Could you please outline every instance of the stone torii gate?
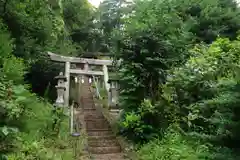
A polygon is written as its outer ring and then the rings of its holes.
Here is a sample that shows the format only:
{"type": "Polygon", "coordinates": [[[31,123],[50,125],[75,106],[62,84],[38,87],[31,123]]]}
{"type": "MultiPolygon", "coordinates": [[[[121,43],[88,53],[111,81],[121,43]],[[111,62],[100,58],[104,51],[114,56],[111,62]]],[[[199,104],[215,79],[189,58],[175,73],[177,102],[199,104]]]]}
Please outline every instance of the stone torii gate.
{"type": "Polygon", "coordinates": [[[66,89],[64,93],[64,104],[65,106],[69,106],[69,97],[70,79],[70,75],[71,73],[75,74],[97,76],[103,76],[104,78],[104,84],[107,91],[109,91],[110,87],[109,83],[108,82],[109,78],[108,73],[108,66],[112,66],[113,65],[113,61],[111,60],[101,60],[97,59],[81,58],[76,57],[64,56],[58,55],[51,52],[48,52],[48,54],[51,60],[56,62],[65,63],[65,74],[66,80],[65,85],[66,89]],[[89,70],[89,65],[100,66],[102,66],[102,70],[100,71],[89,70]],[[71,68],[71,64],[75,64],[80,68],[75,69],[71,68]]]}

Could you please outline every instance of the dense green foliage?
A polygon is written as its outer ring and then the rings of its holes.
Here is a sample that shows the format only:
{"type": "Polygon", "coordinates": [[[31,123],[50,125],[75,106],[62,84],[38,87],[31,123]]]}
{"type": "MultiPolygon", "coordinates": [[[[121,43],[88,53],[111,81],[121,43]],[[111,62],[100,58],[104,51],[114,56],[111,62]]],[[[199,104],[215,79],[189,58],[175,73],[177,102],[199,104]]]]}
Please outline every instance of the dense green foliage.
{"type": "MultiPolygon", "coordinates": [[[[169,144],[169,141],[178,137],[172,135],[171,133],[166,135],[171,137],[169,139],[163,136],[164,140],[159,142],[157,141],[152,142],[140,150],[140,154],[143,154],[148,151],[148,147],[156,149],[159,148],[159,150],[153,151],[155,157],[160,157],[164,154],[158,154],[159,151],[169,153],[164,148],[164,147],[172,149],[177,152],[183,152],[188,147],[192,145],[191,143],[185,144],[185,139],[189,139],[191,137],[200,141],[202,145],[206,145],[207,152],[204,155],[204,159],[236,159],[240,158],[233,154],[239,147],[239,137],[238,139],[240,121],[238,117],[239,109],[239,69],[240,47],[239,49],[240,40],[231,41],[228,39],[219,39],[209,46],[196,46],[191,52],[191,56],[187,62],[181,67],[175,68],[169,71],[169,75],[166,82],[163,86],[162,96],[160,101],[162,110],[161,114],[173,116],[167,116],[167,120],[178,124],[183,129],[182,131],[187,138],[182,139],[178,139],[169,144]],[[178,148],[180,144],[187,145],[178,148]],[[162,147],[162,143],[167,146],[162,147]]],[[[187,156],[196,156],[193,150],[193,153],[187,153],[187,156]]],[[[170,155],[171,159],[177,158],[176,154],[170,155]]],[[[184,154],[180,154],[180,156],[184,156],[184,154]]],[[[194,159],[201,159],[200,157],[194,159]]]]}
{"type": "MultiPolygon", "coordinates": [[[[61,111],[53,112],[53,106],[48,103],[46,99],[39,98],[37,95],[45,96],[46,98],[55,99],[55,91],[54,87],[55,83],[53,80],[54,76],[62,70],[62,66],[58,64],[52,63],[46,58],[46,51],[56,52],[62,54],[77,54],[77,50],[81,47],[70,39],[70,32],[65,25],[66,17],[64,17],[63,4],[68,5],[57,0],[47,1],[38,0],[34,1],[25,0],[21,1],[4,0],[0,2],[0,95],[0,159],[4,159],[4,156],[12,160],[51,159],[72,159],[72,150],[67,150],[69,147],[68,123],[66,118],[61,111]],[[36,93],[30,93],[31,90],[36,93]]],[[[78,4],[87,10],[91,11],[91,7],[85,0],[86,4],[78,4]]],[[[80,26],[84,23],[77,22],[80,26]]],[[[78,17],[79,21],[82,18],[78,17]]]]}
{"type": "MultiPolygon", "coordinates": [[[[236,32],[231,31],[239,29],[239,20],[235,17],[239,15],[239,10],[234,6],[223,6],[220,1],[216,0],[210,2],[202,0],[200,4],[190,0],[185,2],[177,1],[157,1],[137,2],[135,8],[135,13],[126,20],[124,31],[116,34],[118,37],[118,57],[123,59],[120,69],[122,78],[121,79],[121,85],[122,89],[121,96],[121,103],[125,110],[127,115],[133,112],[140,116],[144,127],[139,132],[133,132],[131,128],[127,133],[139,135],[143,141],[145,135],[149,136],[149,132],[153,133],[155,128],[157,131],[159,127],[163,128],[170,123],[166,119],[165,115],[161,114],[163,108],[159,107],[160,97],[162,90],[162,84],[165,83],[168,70],[174,67],[181,66],[188,59],[191,54],[189,51],[200,39],[207,44],[210,40],[210,36],[206,35],[203,37],[198,33],[203,31],[198,25],[202,27],[204,26],[193,22],[203,23],[209,21],[204,27],[205,31],[212,35],[213,40],[217,35],[222,36],[229,35],[230,38],[236,38],[236,32]],[[150,111],[147,109],[148,114],[142,113],[140,106],[145,99],[149,99],[154,107],[150,111]],[[219,13],[217,19],[209,13],[208,5],[223,12],[219,13]],[[197,11],[191,11],[195,13],[188,12],[189,8],[196,8],[197,5],[197,11]],[[232,24],[225,21],[225,17],[231,20],[232,24]],[[220,28],[229,28],[224,30],[220,28]],[[218,24],[225,25],[222,27],[218,24]]],[[[133,135],[131,135],[136,138],[139,136],[133,135]]],[[[149,108],[147,105],[145,108],[149,108]]]]}
{"type": "MultiPolygon", "coordinates": [[[[239,148],[237,135],[239,131],[238,127],[240,123],[238,116],[239,90],[239,41],[237,38],[240,22],[240,10],[234,1],[229,0],[223,1],[218,0],[204,1],[191,0],[179,1],[161,1],[153,0],[151,1],[136,1],[134,5],[134,11],[129,17],[124,19],[122,31],[115,30],[112,38],[116,41],[115,49],[117,58],[121,58],[122,62],[119,70],[121,78],[120,79],[121,90],[120,99],[120,105],[124,110],[120,124],[121,132],[129,138],[139,143],[144,143],[154,138],[159,137],[164,139],[162,143],[168,145],[163,135],[170,124],[177,124],[185,135],[199,139],[203,145],[208,142],[213,146],[207,154],[212,155],[211,159],[215,159],[213,155],[217,153],[218,147],[227,147],[222,153],[220,157],[229,152],[228,147],[232,151],[239,148]],[[219,37],[224,37],[221,39],[215,40],[219,37]]],[[[188,148],[192,144],[185,144],[181,138],[176,140],[173,145],[177,145],[182,142],[188,148]]],[[[153,155],[152,159],[156,159],[154,156],[164,159],[169,158],[160,157],[160,153],[159,156],[153,155]]],[[[232,159],[234,156],[230,154],[226,159],[232,159]]],[[[153,142],[156,148],[161,144],[153,142]]],[[[184,152],[184,148],[178,152],[184,152]]],[[[190,157],[194,153],[189,153],[190,157]]]]}
{"type": "Polygon", "coordinates": [[[161,140],[157,139],[149,143],[141,148],[138,152],[138,159],[141,160],[146,160],[161,159],[166,160],[164,159],[173,160],[177,160],[181,159],[188,160],[194,160],[192,159],[199,160],[208,160],[207,156],[210,154],[208,146],[204,145],[203,144],[202,146],[200,142],[195,142],[183,136],[179,133],[169,131],[164,137],[163,140],[161,140]]]}
{"type": "Polygon", "coordinates": [[[0,35],[1,39],[0,44],[1,48],[0,53],[1,57],[0,82],[0,130],[0,155],[2,160],[4,155],[13,160],[16,159],[22,160],[31,159],[55,159],[71,157],[71,152],[63,154],[57,152],[57,148],[62,146],[59,143],[63,137],[66,141],[66,133],[61,135],[59,140],[56,139],[54,131],[50,128],[53,123],[54,114],[52,112],[53,106],[40,99],[34,94],[30,93],[27,89],[30,88],[26,85],[24,85],[24,75],[26,71],[26,67],[24,64],[22,59],[15,57],[12,53],[14,49],[13,47],[13,43],[7,30],[6,26],[0,23],[0,35]],[[56,140],[55,144],[57,147],[47,145],[47,142],[56,140]],[[49,137],[52,133],[53,137],[49,137]],[[44,136],[48,135],[48,137],[44,136]]]}
{"type": "Polygon", "coordinates": [[[240,28],[240,9],[233,0],[154,0],[146,1],[138,0],[131,2],[125,0],[103,1],[98,8],[94,8],[85,0],[80,1],[74,0],[20,0],[1,0],[0,5],[0,135],[0,151],[11,159],[68,159],[68,155],[57,153],[59,146],[64,147],[58,141],[54,142],[58,147],[49,145],[61,132],[61,112],[52,113],[52,106],[37,96],[43,96],[49,100],[53,100],[55,96],[53,77],[64,69],[61,64],[50,62],[46,55],[46,51],[50,51],[65,55],[81,55],[84,51],[109,52],[114,55],[114,59],[121,59],[121,65],[114,69],[119,69],[121,90],[120,97],[120,107],[124,110],[120,123],[121,133],[133,141],[142,145],[138,151],[139,159],[173,159],[200,159],[219,160],[223,159],[236,160],[236,152],[239,147],[239,100],[240,96],[239,79],[240,40],[237,36],[240,28]],[[178,129],[171,129],[172,125],[177,126],[178,129]],[[58,116],[57,120],[52,117],[58,116]]]}
{"type": "Polygon", "coordinates": [[[234,160],[239,159],[239,156],[232,156],[234,155],[233,151],[225,148],[217,148],[212,145],[208,143],[204,143],[200,140],[195,138],[195,139],[185,135],[185,136],[181,133],[170,127],[172,129],[168,129],[163,136],[163,139],[156,139],[142,146],[137,152],[137,159],[142,160],[146,159],[147,160],[153,160],[157,159],[168,160],[180,160],[178,159],[190,160],[194,159],[199,160],[226,160],[224,159],[234,160]]]}
{"type": "Polygon", "coordinates": [[[239,110],[239,69],[240,50],[239,46],[240,40],[230,41],[227,39],[219,39],[208,47],[197,47],[193,49],[191,58],[182,67],[174,69],[170,75],[164,88],[164,97],[170,105],[176,109],[176,114],[183,128],[188,130],[188,132],[194,132],[191,134],[196,134],[202,138],[211,140],[222,145],[226,145],[230,147],[238,147],[239,120],[238,116],[239,110]]]}
{"type": "MultiPolygon", "coordinates": [[[[53,64],[49,62],[46,56],[46,51],[50,51],[66,55],[76,55],[81,53],[82,49],[78,41],[72,41],[72,37],[74,30],[78,29],[78,31],[88,25],[86,21],[90,19],[92,12],[91,6],[87,0],[78,4],[75,0],[71,1],[48,0],[44,1],[40,0],[32,1],[27,0],[21,1],[4,0],[0,2],[0,13],[2,21],[7,27],[9,32],[14,40],[14,46],[13,53],[15,56],[23,58],[25,63],[30,66],[28,68],[29,72],[25,77],[26,81],[31,84],[32,90],[39,95],[43,96],[49,83],[62,67],[57,64],[53,64]],[[79,15],[76,8],[80,9],[79,15]],[[45,75],[43,79],[43,75],[45,75]]],[[[54,86],[52,83],[50,87],[51,98],[56,95],[52,95],[54,86]]],[[[89,43],[84,38],[80,43],[89,43]]]]}

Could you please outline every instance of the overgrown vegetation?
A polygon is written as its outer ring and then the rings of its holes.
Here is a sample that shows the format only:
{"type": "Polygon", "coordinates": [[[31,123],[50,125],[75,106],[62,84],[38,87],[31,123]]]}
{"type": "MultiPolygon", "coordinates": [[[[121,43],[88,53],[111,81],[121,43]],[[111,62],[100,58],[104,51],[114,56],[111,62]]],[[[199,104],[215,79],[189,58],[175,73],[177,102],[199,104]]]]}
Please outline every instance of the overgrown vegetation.
{"type": "Polygon", "coordinates": [[[121,59],[121,65],[115,68],[120,75],[120,106],[124,111],[119,124],[121,133],[139,145],[138,151],[139,159],[173,159],[203,159],[216,160],[227,159],[238,160],[239,137],[238,139],[240,121],[238,117],[239,109],[240,39],[238,38],[240,26],[240,10],[234,0],[153,0],[147,1],[137,0],[130,2],[124,0],[104,1],[99,8],[92,7],[87,1],[65,0],[61,1],[55,0],[48,1],[36,0],[32,1],[26,0],[1,0],[0,5],[0,97],[0,150],[2,155],[7,155],[9,159],[69,159],[71,151],[65,155],[58,150],[67,149],[68,138],[61,129],[67,124],[58,126],[66,122],[64,116],[58,121],[52,120],[56,115],[52,111],[53,107],[47,102],[55,99],[54,78],[64,66],[49,61],[46,56],[46,51],[50,51],[65,55],[75,55],[79,56],[84,52],[108,52],[116,59],[121,59]]]}
{"type": "MultiPolygon", "coordinates": [[[[179,152],[182,152],[187,147],[175,148],[179,140],[182,144],[187,139],[191,137],[200,141],[199,145],[207,145],[208,152],[205,154],[203,159],[238,159],[240,155],[234,155],[239,148],[238,143],[238,131],[239,121],[238,117],[239,107],[239,58],[240,53],[239,46],[239,39],[232,41],[228,39],[219,39],[209,46],[197,46],[191,51],[192,55],[188,61],[181,67],[169,70],[169,75],[166,84],[163,85],[163,93],[160,102],[161,105],[156,107],[164,108],[161,113],[167,116],[167,120],[178,124],[182,129],[186,138],[182,140],[180,139],[173,144],[169,144],[164,137],[162,142],[170,148],[175,149],[179,152]],[[172,115],[170,117],[166,115],[172,115]]],[[[158,147],[158,143],[150,143],[149,145],[158,147]]],[[[145,147],[141,149],[142,154],[146,151],[145,147]]],[[[196,154],[193,153],[189,153],[188,157],[196,154]]],[[[171,158],[174,159],[176,154],[172,154],[171,158]]],[[[160,148],[160,152],[165,150],[160,148]]],[[[192,146],[190,142],[188,146],[192,146]]]]}
{"type": "Polygon", "coordinates": [[[122,116],[120,124],[121,133],[137,143],[144,144],[151,141],[139,151],[140,157],[144,157],[144,154],[149,154],[144,158],[149,159],[221,159],[222,156],[226,159],[237,159],[235,152],[239,148],[237,135],[240,122],[238,118],[239,94],[239,41],[237,37],[238,31],[240,29],[239,22],[240,11],[235,2],[230,0],[222,1],[218,0],[204,1],[191,0],[183,1],[162,1],[153,0],[149,1],[135,1],[133,13],[129,17],[124,19],[122,31],[114,30],[113,38],[117,43],[115,50],[118,58],[123,60],[119,69],[121,78],[120,81],[121,90],[120,99],[121,106],[125,112],[122,116]],[[183,131],[172,133],[166,132],[171,124],[177,125],[183,131]],[[188,149],[194,146],[204,147],[208,148],[203,152],[204,156],[197,157],[198,148],[188,149]],[[187,141],[192,138],[198,139],[199,143],[197,145],[187,141]],[[170,140],[175,138],[175,142],[170,140]]]}
{"type": "MultiPolygon", "coordinates": [[[[47,100],[55,100],[56,96],[54,87],[56,82],[52,80],[62,69],[62,65],[51,63],[46,57],[46,51],[53,51],[62,54],[77,54],[77,50],[81,47],[70,39],[70,30],[65,28],[67,22],[63,14],[67,12],[63,10],[63,5],[67,6],[71,2],[51,1],[44,1],[40,0],[32,1],[27,0],[21,1],[4,0],[0,2],[0,96],[0,159],[20,160],[53,159],[73,159],[72,147],[70,141],[68,130],[68,118],[63,114],[61,110],[56,110],[47,100]],[[38,96],[44,96],[44,99],[38,96]]],[[[91,7],[85,0],[85,9],[91,11],[91,7]]]]}
{"type": "MultiPolygon", "coordinates": [[[[12,53],[14,49],[12,41],[5,25],[1,21],[0,26],[0,35],[1,39],[0,44],[1,62],[0,77],[0,115],[1,119],[0,124],[0,153],[2,159],[6,158],[11,160],[20,159],[18,160],[43,159],[51,159],[72,158],[72,152],[62,154],[59,150],[67,148],[68,140],[66,137],[67,133],[58,137],[54,130],[56,128],[49,128],[53,123],[54,114],[52,113],[53,107],[52,105],[28,91],[29,86],[24,84],[24,75],[26,72],[27,66],[23,63],[23,59],[15,57],[12,53]],[[50,146],[46,145],[51,141],[53,142],[50,146]],[[64,141],[65,145],[61,144],[61,141],[64,141]]],[[[56,116],[65,122],[67,117],[56,116]]],[[[67,130],[66,126],[61,125],[61,129],[67,130]]]]}

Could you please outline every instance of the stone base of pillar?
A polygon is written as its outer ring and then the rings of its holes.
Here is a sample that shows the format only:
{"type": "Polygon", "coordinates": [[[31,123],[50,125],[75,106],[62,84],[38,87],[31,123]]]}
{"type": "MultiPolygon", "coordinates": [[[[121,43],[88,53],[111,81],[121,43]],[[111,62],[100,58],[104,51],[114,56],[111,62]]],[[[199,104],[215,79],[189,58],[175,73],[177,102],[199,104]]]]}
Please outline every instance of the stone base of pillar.
{"type": "Polygon", "coordinates": [[[119,107],[118,104],[112,103],[111,103],[109,107],[110,110],[114,109],[113,110],[117,109],[118,111],[119,107]]]}
{"type": "Polygon", "coordinates": [[[64,115],[66,116],[70,116],[70,109],[68,107],[64,107],[63,110],[64,115]]]}

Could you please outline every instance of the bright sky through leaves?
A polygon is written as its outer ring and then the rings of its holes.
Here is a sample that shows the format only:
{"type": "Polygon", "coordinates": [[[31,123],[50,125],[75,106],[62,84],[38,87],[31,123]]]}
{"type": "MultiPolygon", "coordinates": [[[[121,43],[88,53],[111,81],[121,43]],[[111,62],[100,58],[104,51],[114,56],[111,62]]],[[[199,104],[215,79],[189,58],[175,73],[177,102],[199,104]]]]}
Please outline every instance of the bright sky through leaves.
{"type": "Polygon", "coordinates": [[[93,6],[98,7],[100,3],[102,0],[89,0],[89,1],[93,6]]]}

